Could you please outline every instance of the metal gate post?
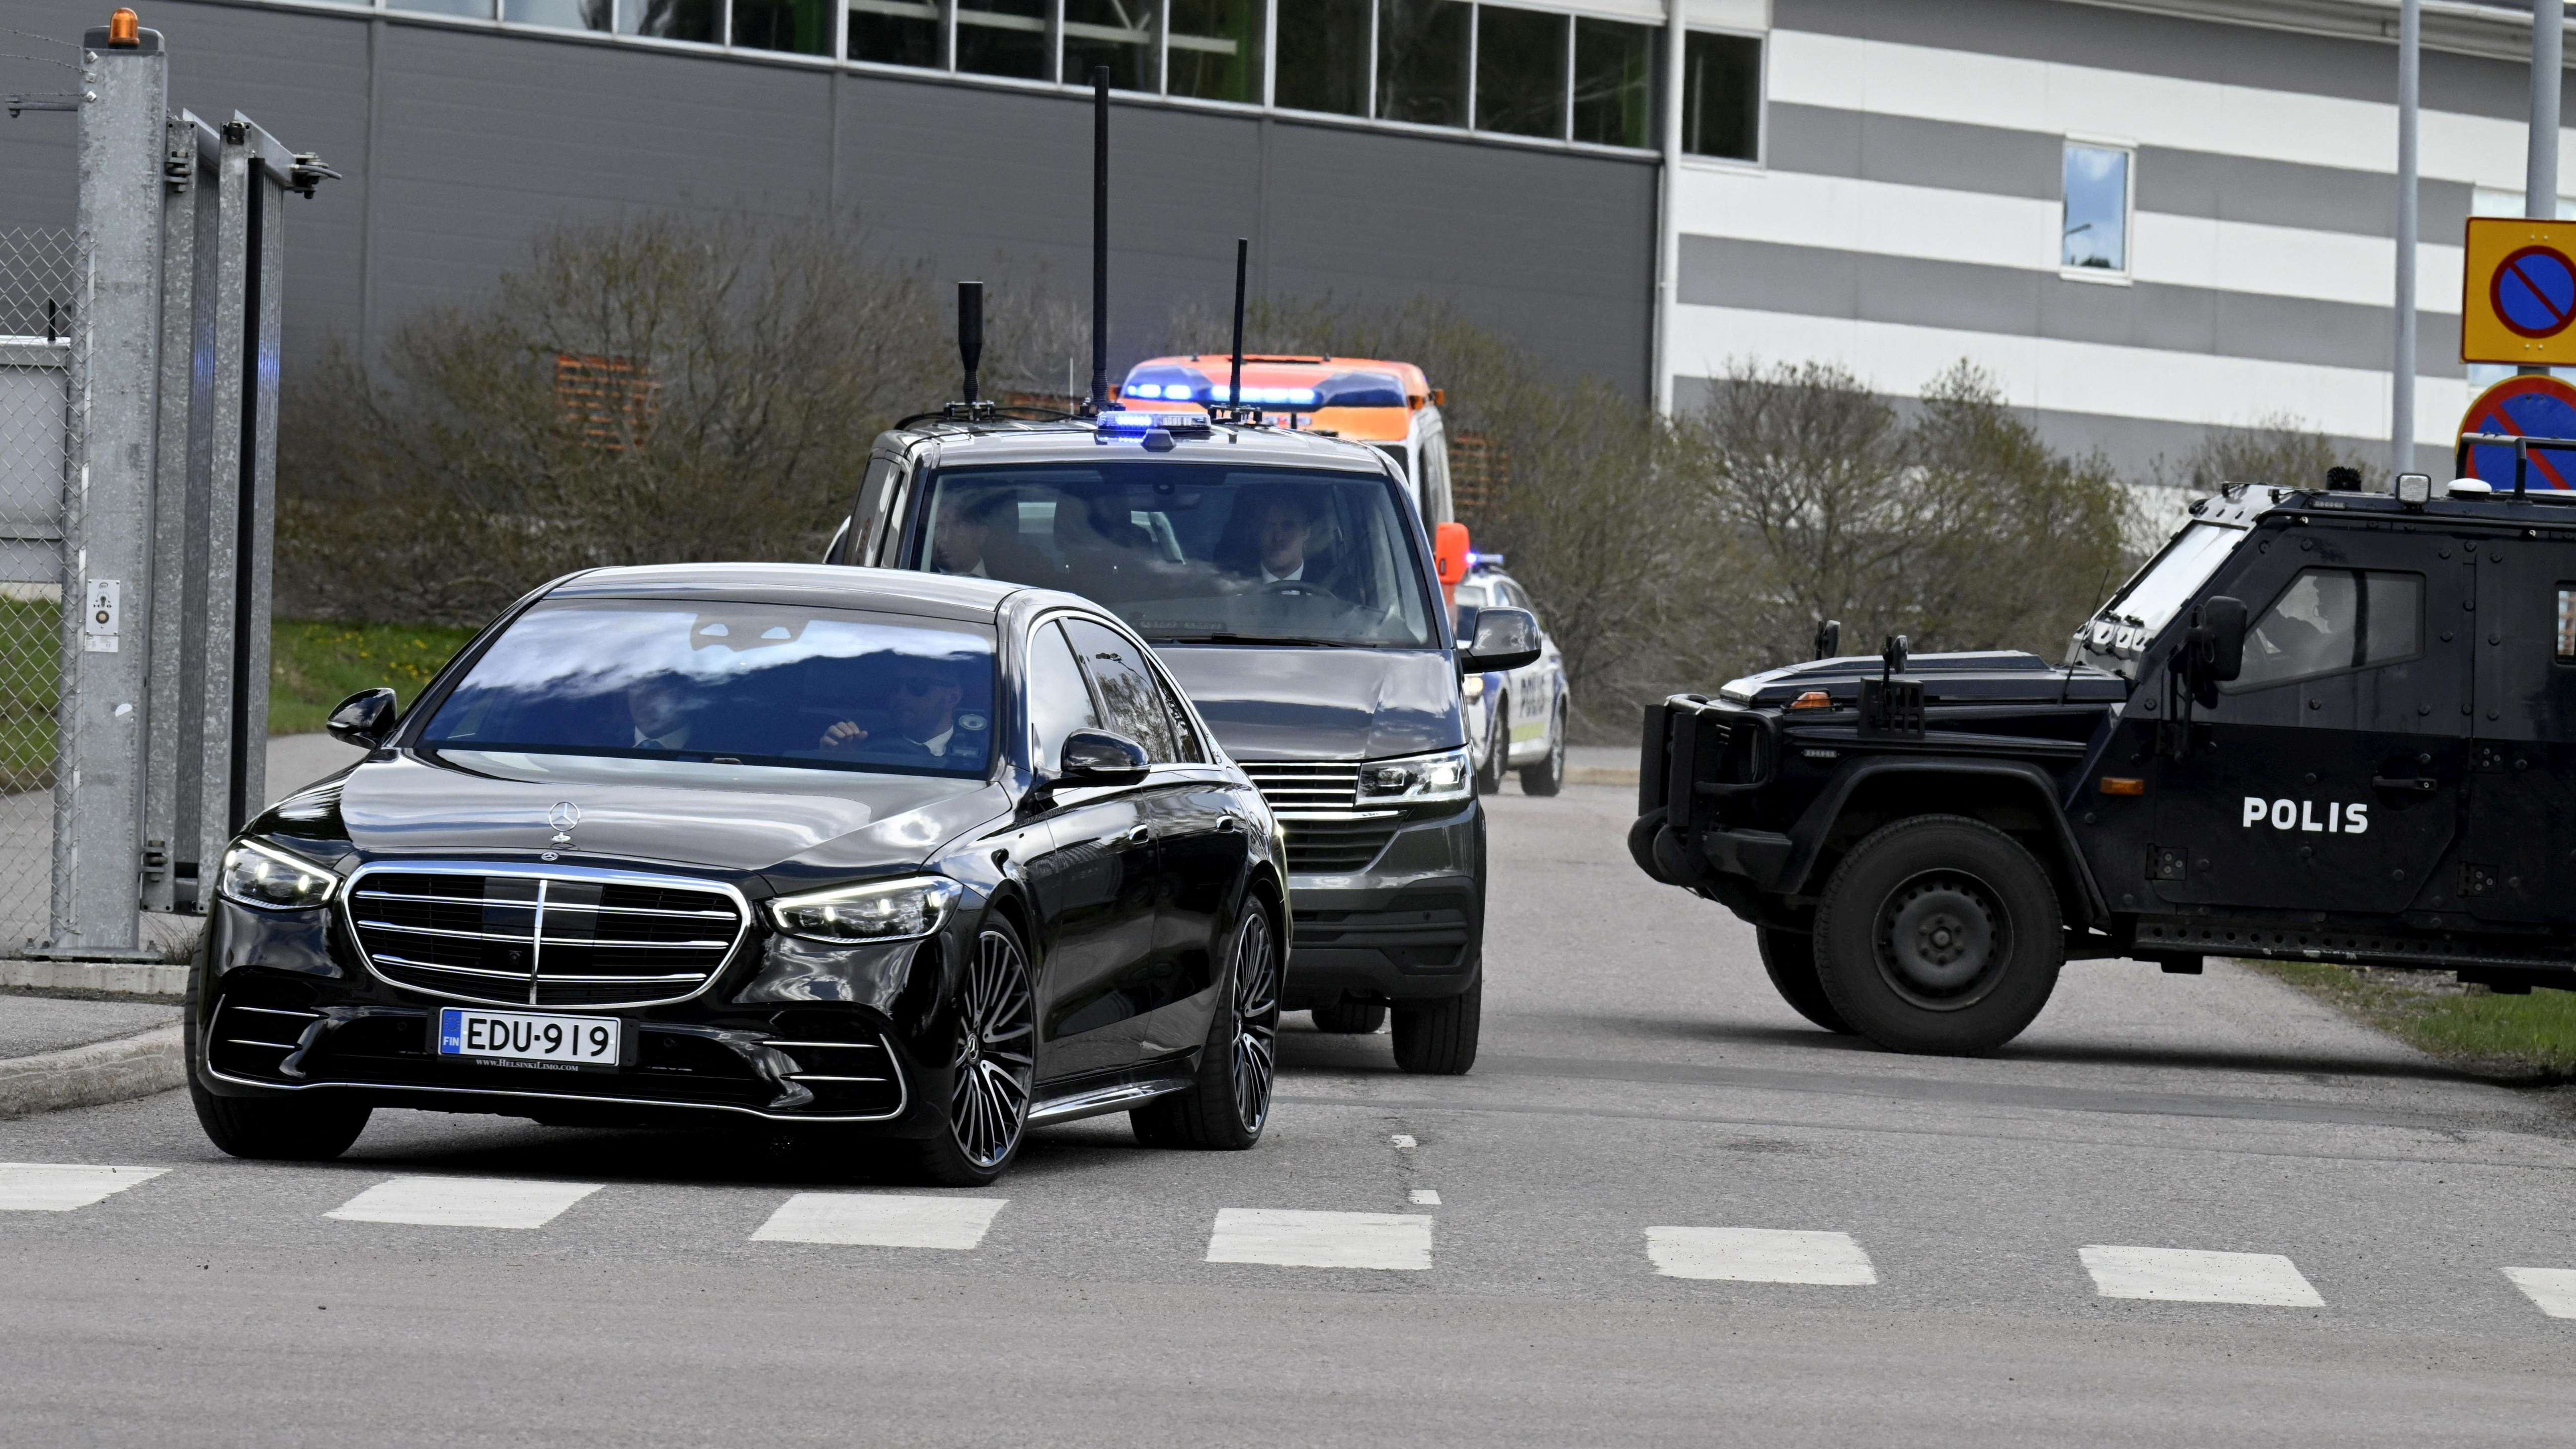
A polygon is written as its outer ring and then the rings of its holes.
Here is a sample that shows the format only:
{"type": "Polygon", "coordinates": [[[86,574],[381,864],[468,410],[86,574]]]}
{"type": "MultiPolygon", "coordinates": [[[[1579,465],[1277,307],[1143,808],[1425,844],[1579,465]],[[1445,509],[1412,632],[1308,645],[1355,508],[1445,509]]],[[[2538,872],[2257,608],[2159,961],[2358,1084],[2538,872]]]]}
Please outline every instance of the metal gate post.
{"type": "Polygon", "coordinates": [[[203,523],[190,504],[192,478],[203,471],[207,455],[200,400],[210,391],[214,349],[211,309],[204,304],[209,271],[217,259],[210,237],[200,246],[201,233],[211,226],[217,188],[210,185],[216,148],[215,132],[190,112],[168,119],[164,159],[163,258],[160,382],[162,404],[154,494],[151,598],[162,605],[151,610],[141,905],[147,910],[169,912],[194,905],[193,885],[181,890],[178,862],[194,860],[193,770],[183,768],[197,742],[184,688],[203,613],[203,600],[190,600],[189,544],[203,523]]]}
{"type": "Polygon", "coordinates": [[[63,678],[56,771],[54,880],[49,953],[97,959],[138,956],[138,849],[142,807],[152,483],[157,441],[160,262],[167,76],[160,35],[149,29],[118,37],[103,27],[85,32],[80,105],[78,223],[82,300],[75,322],[72,385],[77,434],[86,441],[65,498],[63,678]]]}

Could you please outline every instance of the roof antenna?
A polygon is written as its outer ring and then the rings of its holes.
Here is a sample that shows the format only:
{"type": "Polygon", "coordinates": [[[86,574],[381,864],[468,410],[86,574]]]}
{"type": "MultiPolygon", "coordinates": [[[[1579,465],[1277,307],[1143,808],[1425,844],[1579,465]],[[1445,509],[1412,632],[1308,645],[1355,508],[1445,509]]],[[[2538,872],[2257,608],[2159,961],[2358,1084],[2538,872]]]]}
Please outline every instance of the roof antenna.
{"type": "Polygon", "coordinates": [[[1106,328],[1107,292],[1109,121],[1110,69],[1103,64],[1090,71],[1094,94],[1093,279],[1092,372],[1086,415],[1097,416],[1107,403],[1107,351],[1106,328]]]}
{"type": "Polygon", "coordinates": [[[1242,403],[1241,389],[1244,348],[1243,340],[1246,300],[1246,285],[1248,250],[1248,238],[1238,238],[1238,248],[1234,298],[1229,407],[1239,414],[1242,403]]]}
{"type": "Polygon", "coordinates": [[[984,340],[983,313],[984,285],[981,281],[959,281],[957,292],[957,341],[963,372],[963,400],[970,417],[980,402],[979,362],[984,340]]]}

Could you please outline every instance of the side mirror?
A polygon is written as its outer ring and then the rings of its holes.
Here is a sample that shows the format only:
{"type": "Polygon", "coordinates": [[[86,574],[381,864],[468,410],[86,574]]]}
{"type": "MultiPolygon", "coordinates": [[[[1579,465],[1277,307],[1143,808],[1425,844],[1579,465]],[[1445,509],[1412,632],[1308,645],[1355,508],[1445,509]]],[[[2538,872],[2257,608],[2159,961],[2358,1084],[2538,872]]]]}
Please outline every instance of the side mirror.
{"type": "Polygon", "coordinates": [[[1541,638],[1536,618],[1527,610],[1504,607],[1486,607],[1475,612],[1469,646],[1462,652],[1458,665],[1463,673],[1515,670],[1538,661],[1542,652],[1541,638]]]}
{"type": "Polygon", "coordinates": [[[1123,735],[1098,729],[1077,729],[1066,736],[1059,751],[1060,767],[1059,783],[1071,785],[1112,785],[1132,783],[1143,778],[1151,765],[1147,752],[1139,743],[1123,735]]]}
{"type": "Polygon", "coordinates": [[[2245,639],[2248,629],[2248,611],[2244,601],[2228,596],[2214,596],[2205,601],[2196,612],[2191,640],[2202,647],[2197,651],[2204,676],[2217,683],[2235,680],[2242,672],[2245,639]]]}
{"type": "Polygon", "coordinates": [[[345,743],[369,749],[379,748],[392,734],[398,718],[398,697],[394,689],[381,687],[354,693],[337,705],[327,720],[326,729],[332,737],[345,743]]]}
{"type": "Polygon", "coordinates": [[[1842,627],[1840,621],[1828,619],[1818,623],[1814,638],[1814,657],[1818,660],[1838,657],[1840,652],[1842,627]]]}
{"type": "Polygon", "coordinates": [[[1437,525],[1433,536],[1435,566],[1439,581],[1446,588],[1453,588],[1465,579],[1468,570],[1470,546],[1469,530],[1462,524],[1450,522],[1437,525]]]}

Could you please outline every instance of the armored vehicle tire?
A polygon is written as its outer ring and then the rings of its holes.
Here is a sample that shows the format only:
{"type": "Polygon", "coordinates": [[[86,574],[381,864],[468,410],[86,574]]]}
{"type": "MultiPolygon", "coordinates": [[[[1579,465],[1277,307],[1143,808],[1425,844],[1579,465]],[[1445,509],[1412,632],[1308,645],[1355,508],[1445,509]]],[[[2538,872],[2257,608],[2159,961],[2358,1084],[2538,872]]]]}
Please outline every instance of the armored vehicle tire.
{"type": "Polygon", "coordinates": [[[1343,1001],[1332,1005],[1313,1008],[1311,1014],[1315,1028],[1320,1032],[1331,1034],[1373,1034],[1386,1021],[1387,1009],[1383,1004],[1343,1001]]]}
{"type": "Polygon", "coordinates": [[[1767,975],[1784,1001],[1813,1024],[1835,1034],[1852,1034],[1854,1030],[1826,996],[1818,976],[1811,935],[1770,928],[1757,928],[1757,945],[1767,975]]]}
{"type": "Polygon", "coordinates": [[[1538,763],[1523,767],[1519,771],[1523,791],[1526,795],[1546,797],[1558,794],[1564,781],[1565,769],[1567,719],[1564,705],[1559,703],[1551,718],[1548,754],[1538,763]]]}
{"type": "Polygon", "coordinates": [[[1480,1029],[1482,978],[1461,995],[1412,1006],[1398,1006],[1393,1013],[1392,1035],[1395,1059],[1402,1070],[1415,1074],[1464,1075],[1471,1069],[1476,1056],[1480,1029]]]}
{"type": "Polygon", "coordinates": [[[1860,841],[1835,870],[1819,902],[1812,948],[1820,982],[1830,1005],[1860,1034],[1891,1051],[1967,1056],[1990,1051],[2017,1036],[2045,1007],[2063,959],[2063,916],[2045,869],[2023,847],[1993,826],[1959,815],[1923,815],[1892,822],[1860,841]]]}

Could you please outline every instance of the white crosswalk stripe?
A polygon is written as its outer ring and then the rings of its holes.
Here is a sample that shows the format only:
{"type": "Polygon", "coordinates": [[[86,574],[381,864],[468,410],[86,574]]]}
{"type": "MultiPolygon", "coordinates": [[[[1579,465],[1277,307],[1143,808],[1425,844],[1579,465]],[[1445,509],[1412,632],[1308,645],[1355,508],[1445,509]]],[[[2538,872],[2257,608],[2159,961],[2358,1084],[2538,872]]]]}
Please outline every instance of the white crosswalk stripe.
{"type": "Polygon", "coordinates": [[[2283,1255],[2123,1246],[2084,1246],[2079,1253],[2101,1296],[2124,1298],[2266,1306],[2323,1307],[2323,1299],[2288,1258],[2283,1255]]]}
{"type": "Polygon", "coordinates": [[[798,1193],[781,1206],[751,1236],[758,1241],[962,1250],[977,1249],[1006,1200],[866,1193],[798,1193]]]}
{"type": "Polygon", "coordinates": [[[1692,1279],[1850,1286],[1875,1285],[1879,1280],[1869,1256],[1848,1233],[1730,1227],[1661,1226],[1647,1228],[1648,1254],[1659,1275],[1692,1279]]]}
{"type": "Polygon", "coordinates": [[[1434,1218],[1427,1215],[1398,1215],[1344,1212],[1229,1208],[1219,1210],[1204,1261],[1286,1266],[1426,1271],[1431,1265],[1434,1218]]]}
{"type": "Polygon", "coordinates": [[[68,1211],[91,1205],[135,1185],[162,1175],[167,1169],[140,1167],[18,1163],[0,1163],[0,1210],[25,1211],[68,1211]]]}
{"type": "Polygon", "coordinates": [[[507,1179],[415,1176],[393,1179],[369,1188],[325,1216],[350,1221],[440,1226],[528,1229],[541,1228],[575,1203],[599,1190],[601,1185],[507,1179]]]}
{"type": "Polygon", "coordinates": [[[2576,1318],[2576,1270],[2524,1267],[2505,1267],[2500,1271],[2546,1315],[2555,1318],[2576,1318]]]}

